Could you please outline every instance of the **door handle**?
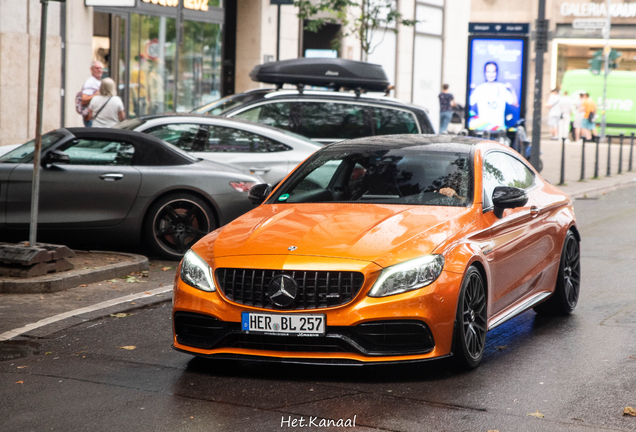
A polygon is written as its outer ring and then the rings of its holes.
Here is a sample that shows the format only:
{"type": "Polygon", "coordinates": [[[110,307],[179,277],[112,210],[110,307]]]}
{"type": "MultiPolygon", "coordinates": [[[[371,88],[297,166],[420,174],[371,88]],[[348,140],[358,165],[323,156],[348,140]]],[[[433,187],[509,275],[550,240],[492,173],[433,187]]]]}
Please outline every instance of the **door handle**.
{"type": "Polygon", "coordinates": [[[530,209],[530,215],[533,216],[537,216],[539,213],[540,209],[538,207],[534,206],[533,205],[530,209]]]}
{"type": "Polygon", "coordinates": [[[250,167],[249,170],[251,174],[266,173],[270,171],[272,169],[269,167],[250,167]]]}
{"type": "Polygon", "coordinates": [[[100,178],[104,180],[105,181],[114,181],[121,180],[124,176],[123,174],[115,173],[108,173],[100,175],[100,178]]]}

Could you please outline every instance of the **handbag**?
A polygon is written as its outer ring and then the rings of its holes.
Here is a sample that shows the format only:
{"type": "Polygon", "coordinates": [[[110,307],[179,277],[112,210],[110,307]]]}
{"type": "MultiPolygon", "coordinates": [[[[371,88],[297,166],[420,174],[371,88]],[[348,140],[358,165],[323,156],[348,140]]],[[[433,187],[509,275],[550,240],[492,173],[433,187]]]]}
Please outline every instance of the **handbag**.
{"type": "Polygon", "coordinates": [[[112,98],[112,95],[102,106],[98,111],[93,117],[93,119],[94,121],[97,117],[102,111],[112,98]]]}

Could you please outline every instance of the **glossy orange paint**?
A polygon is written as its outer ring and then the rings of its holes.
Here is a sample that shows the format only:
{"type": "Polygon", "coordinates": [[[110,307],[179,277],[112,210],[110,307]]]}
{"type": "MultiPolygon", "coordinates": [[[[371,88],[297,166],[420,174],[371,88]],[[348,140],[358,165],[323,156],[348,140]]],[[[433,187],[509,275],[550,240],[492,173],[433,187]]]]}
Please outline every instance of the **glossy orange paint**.
{"type": "MultiPolygon", "coordinates": [[[[482,200],[482,162],[487,153],[497,150],[522,159],[515,151],[492,142],[484,142],[474,147],[474,199],[470,207],[442,207],[374,204],[265,204],[205,237],[192,248],[213,269],[224,267],[293,270],[359,271],[365,275],[364,285],[356,297],[346,305],[314,310],[290,310],[283,313],[325,313],[327,326],[351,326],[370,321],[401,319],[419,320],[429,325],[435,344],[433,351],[420,355],[367,356],[349,353],[307,353],[224,348],[207,350],[179,344],[175,336],[173,342],[175,348],[198,355],[237,354],[290,359],[344,359],[362,362],[399,361],[435,358],[451,354],[457,302],[463,277],[469,266],[476,265],[486,281],[489,326],[502,320],[539,293],[554,291],[561,251],[566,232],[576,224],[572,204],[568,196],[546,182],[535,171],[536,183],[525,207],[505,210],[501,220],[491,211],[484,212],[482,200]],[[431,253],[442,254],[445,258],[444,270],[439,278],[429,286],[414,291],[382,298],[372,298],[367,295],[383,268],[431,253]],[[289,251],[288,246],[296,246],[297,250],[289,251]]],[[[241,312],[265,310],[231,302],[220,291],[206,292],[193,288],[179,279],[175,282],[173,311],[193,312],[210,316],[226,322],[241,322],[241,312]]],[[[267,309],[267,313],[284,312],[267,309]]]]}

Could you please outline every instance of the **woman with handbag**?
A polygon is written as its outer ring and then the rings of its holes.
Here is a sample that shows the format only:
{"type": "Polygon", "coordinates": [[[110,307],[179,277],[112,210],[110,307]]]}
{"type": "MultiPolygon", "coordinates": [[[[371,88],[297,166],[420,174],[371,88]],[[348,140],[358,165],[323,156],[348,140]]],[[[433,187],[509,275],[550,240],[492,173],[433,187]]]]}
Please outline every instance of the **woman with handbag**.
{"type": "Polygon", "coordinates": [[[104,78],[101,83],[99,94],[93,97],[90,102],[89,107],[88,120],[93,120],[92,127],[113,127],[120,121],[125,120],[125,114],[123,101],[116,94],[115,82],[110,78],[104,78]]]}

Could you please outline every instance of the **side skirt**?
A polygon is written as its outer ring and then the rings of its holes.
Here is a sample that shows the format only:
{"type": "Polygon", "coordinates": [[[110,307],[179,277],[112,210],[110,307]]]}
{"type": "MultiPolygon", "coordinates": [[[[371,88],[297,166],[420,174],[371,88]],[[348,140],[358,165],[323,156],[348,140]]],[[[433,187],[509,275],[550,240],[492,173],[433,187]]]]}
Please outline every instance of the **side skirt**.
{"type": "Polygon", "coordinates": [[[553,292],[541,292],[532,296],[518,304],[512,308],[493,318],[488,327],[488,331],[493,329],[514,317],[527,310],[534,306],[553,294],[553,292]]]}

